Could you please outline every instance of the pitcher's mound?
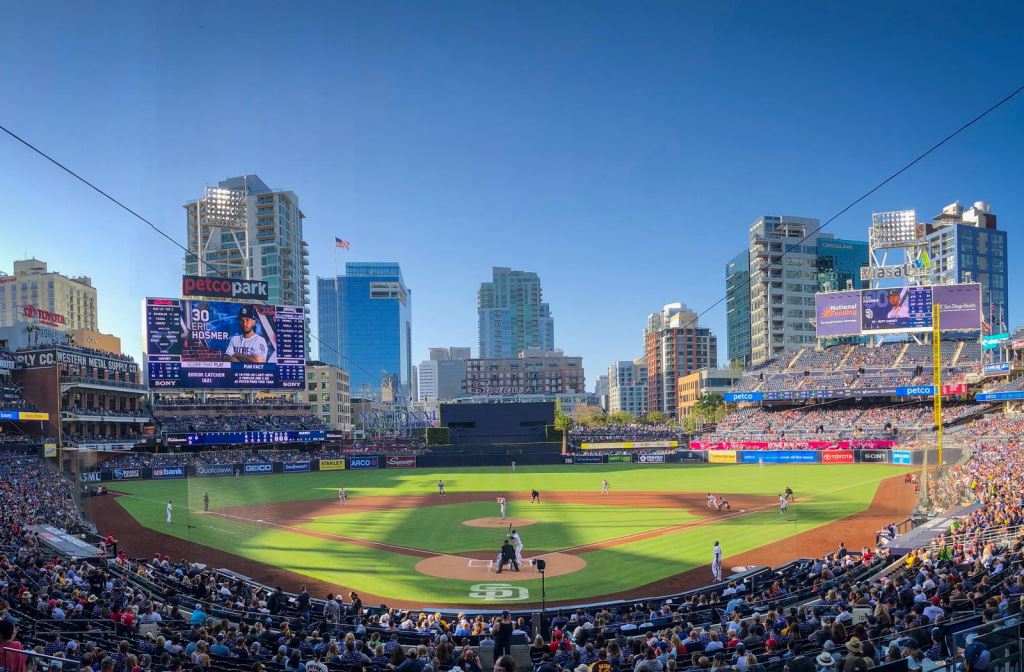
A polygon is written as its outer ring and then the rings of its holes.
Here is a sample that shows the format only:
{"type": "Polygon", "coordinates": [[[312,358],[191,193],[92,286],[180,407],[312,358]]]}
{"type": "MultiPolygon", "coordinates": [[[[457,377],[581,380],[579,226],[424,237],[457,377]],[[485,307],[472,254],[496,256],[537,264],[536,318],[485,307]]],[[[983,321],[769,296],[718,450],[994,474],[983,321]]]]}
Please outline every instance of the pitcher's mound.
{"type": "Polygon", "coordinates": [[[510,518],[502,519],[499,517],[486,517],[463,521],[464,525],[472,527],[508,528],[510,524],[513,528],[530,526],[536,523],[536,520],[521,518],[510,518]]]}
{"type": "MultiPolygon", "coordinates": [[[[452,555],[439,555],[421,560],[415,565],[415,569],[422,574],[439,578],[460,580],[521,581],[539,579],[540,575],[531,563],[534,558],[526,558],[520,572],[514,572],[507,564],[501,574],[496,574],[496,563],[491,560],[484,560],[452,555]]],[[[540,558],[544,558],[546,562],[545,577],[550,578],[579,571],[588,565],[581,557],[556,552],[534,556],[540,558]]]]}

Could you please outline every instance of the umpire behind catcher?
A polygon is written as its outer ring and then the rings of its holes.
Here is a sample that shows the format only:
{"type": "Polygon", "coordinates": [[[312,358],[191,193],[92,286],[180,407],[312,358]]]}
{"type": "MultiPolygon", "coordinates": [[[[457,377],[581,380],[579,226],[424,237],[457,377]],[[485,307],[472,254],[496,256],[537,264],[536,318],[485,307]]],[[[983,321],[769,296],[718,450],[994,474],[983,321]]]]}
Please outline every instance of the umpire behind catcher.
{"type": "Polygon", "coordinates": [[[512,568],[517,572],[521,571],[516,560],[515,550],[511,543],[510,539],[506,538],[501,547],[499,565],[496,573],[501,573],[505,564],[511,564],[512,568]]]}

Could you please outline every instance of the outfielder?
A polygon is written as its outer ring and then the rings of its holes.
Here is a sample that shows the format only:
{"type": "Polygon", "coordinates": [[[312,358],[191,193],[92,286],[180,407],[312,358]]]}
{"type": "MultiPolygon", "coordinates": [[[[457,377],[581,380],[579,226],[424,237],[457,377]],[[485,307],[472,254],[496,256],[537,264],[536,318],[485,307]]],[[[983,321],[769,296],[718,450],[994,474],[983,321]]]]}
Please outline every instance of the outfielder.
{"type": "Polygon", "coordinates": [[[169,525],[172,523],[172,514],[173,508],[172,501],[168,500],[166,507],[166,524],[169,525]]]}
{"type": "Polygon", "coordinates": [[[607,495],[609,491],[609,483],[607,479],[603,479],[601,485],[601,492],[603,495],[607,495]]]}
{"type": "Polygon", "coordinates": [[[444,481],[439,479],[437,484],[439,497],[440,496],[446,496],[445,487],[444,481]]]}

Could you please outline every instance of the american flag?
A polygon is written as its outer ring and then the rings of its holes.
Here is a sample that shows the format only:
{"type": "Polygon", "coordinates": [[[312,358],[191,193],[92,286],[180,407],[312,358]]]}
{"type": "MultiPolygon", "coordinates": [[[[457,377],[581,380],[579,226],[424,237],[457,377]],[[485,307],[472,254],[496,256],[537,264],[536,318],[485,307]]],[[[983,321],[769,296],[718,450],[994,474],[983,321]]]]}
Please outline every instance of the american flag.
{"type": "Polygon", "coordinates": [[[348,250],[350,249],[350,245],[349,241],[341,239],[336,237],[335,242],[336,247],[341,249],[348,250]]]}

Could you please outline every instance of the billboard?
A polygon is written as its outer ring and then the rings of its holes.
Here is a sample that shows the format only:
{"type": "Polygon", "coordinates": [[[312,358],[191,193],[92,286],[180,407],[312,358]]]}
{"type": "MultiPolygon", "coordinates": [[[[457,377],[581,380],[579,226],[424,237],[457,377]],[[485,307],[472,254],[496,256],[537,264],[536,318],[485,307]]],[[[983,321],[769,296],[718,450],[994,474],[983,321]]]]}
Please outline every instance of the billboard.
{"type": "Polygon", "coordinates": [[[273,464],[268,462],[258,462],[256,463],[247,463],[243,465],[243,473],[248,474],[266,474],[273,473],[273,464]]]}
{"type": "Polygon", "coordinates": [[[932,296],[930,287],[905,287],[863,290],[861,298],[862,308],[862,333],[900,333],[927,330],[931,328],[932,296]]]}
{"type": "Polygon", "coordinates": [[[821,462],[825,464],[850,464],[854,463],[854,452],[851,450],[823,450],[821,453],[821,462]]]}
{"type": "Polygon", "coordinates": [[[318,467],[320,471],[344,470],[346,465],[344,458],[334,458],[332,459],[320,459],[318,467]]]}
{"type": "Polygon", "coordinates": [[[980,329],[982,319],[981,306],[981,284],[968,284],[964,285],[941,285],[933,287],[933,301],[940,306],[940,329],[945,330],[973,330],[980,329]]]}
{"type": "Polygon", "coordinates": [[[298,461],[296,462],[284,462],[282,466],[282,472],[287,473],[307,472],[311,471],[311,462],[307,461],[298,461]]]}
{"type": "Polygon", "coordinates": [[[166,444],[176,446],[180,445],[193,446],[247,444],[267,444],[299,442],[299,443],[323,441],[326,435],[323,430],[278,430],[272,431],[203,432],[185,433],[171,433],[166,436],[166,444]]]}
{"type": "Polygon", "coordinates": [[[737,463],[737,452],[734,450],[710,450],[707,452],[708,462],[711,463],[737,463]]]}
{"type": "Polygon", "coordinates": [[[154,467],[152,470],[151,475],[153,479],[185,478],[186,474],[185,466],[164,466],[162,467],[154,467]]]}
{"type": "Polygon", "coordinates": [[[416,467],[416,460],[415,456],[388,456],[386,459],[386,468],[412,468],[416,467]]]}
{"type": "Polygon", "coordinates": [[[662,440],[660,441],[641,441],[619,442],[584,442],[579,445],[582,450],[620,450],[674,448],[678,447],[678,441],[674,440],[662,440]]]}
{"type": "Polygon", "coordinates": [[[182,279],[182,296],[192,298],[230,299],[237,301],[249,301],[264,302],[269,299],[269,286],[267,282],[259,281],[185,275],[182,279]]]}
{"type": "Polygon", "coordinates": [[[764,393],[760,392],[751,392],[743,391],[741,392],[735,392],[725,393],[724,397],[724,401],[728,403],[755,402],[764,400],[764,393]]]}
{"type": "Polygon", "coordinates": [[[911,452],[906,450],[891,450],[891,459],[893,464],[902,465],[908,465],[912,464],[911,452]]]}
{"type": "Polygon", "coordinates": [[[861,327],[861,291],[848,291],[850,292],[820,293],[815,295],[816,334],[818,338],[853,335],[859,335],[861,327]]]}
{"type": "Polygon", "coordinates": [[[235,466],[223,464],[221,465],[197,465],[196,470],[196,474],[199,476],[227,476],[232,474],[235,466]]]}
{"type": "Polygon", "coordinates": [[[981,324],[981,289],[979,284],[959,284],[961,285],[909,286],[816,294],[816,337],[856,336],[875,334],[919,332],[932,330],[932,303],[937,303],[941,309],[940,326],[942,330],[978,330],[981,324]]]}
{"type": "Polygon", "coordinates": [[[353,456],[348,458],[347,468],[351,470],[370,469],[375,469],[379,467],[379,456],[375,455],[369,456],[353,456]]]}
{"type": "Polygon", "coordinates": [[[607,456],[608,462],[616,462],[620,463],[625,462],[632,462],[632,454],[611,454],[607,456]]]}
{"type": "Polygon", "coordinates": [[[303,389],[305,373],[305,316],[303,308],[217,301],[147,298],[145,305],[146,338],[144,346],[146,355],[149,386],[153,388],[197,388],[230,389],[262,388],[303,389]]]}
{"type": "Polygon", "coordinates": [[[666,463],[666,456],[663,454],[638,454],[636,457],[636,462],[641,463],[666,463]]]}

